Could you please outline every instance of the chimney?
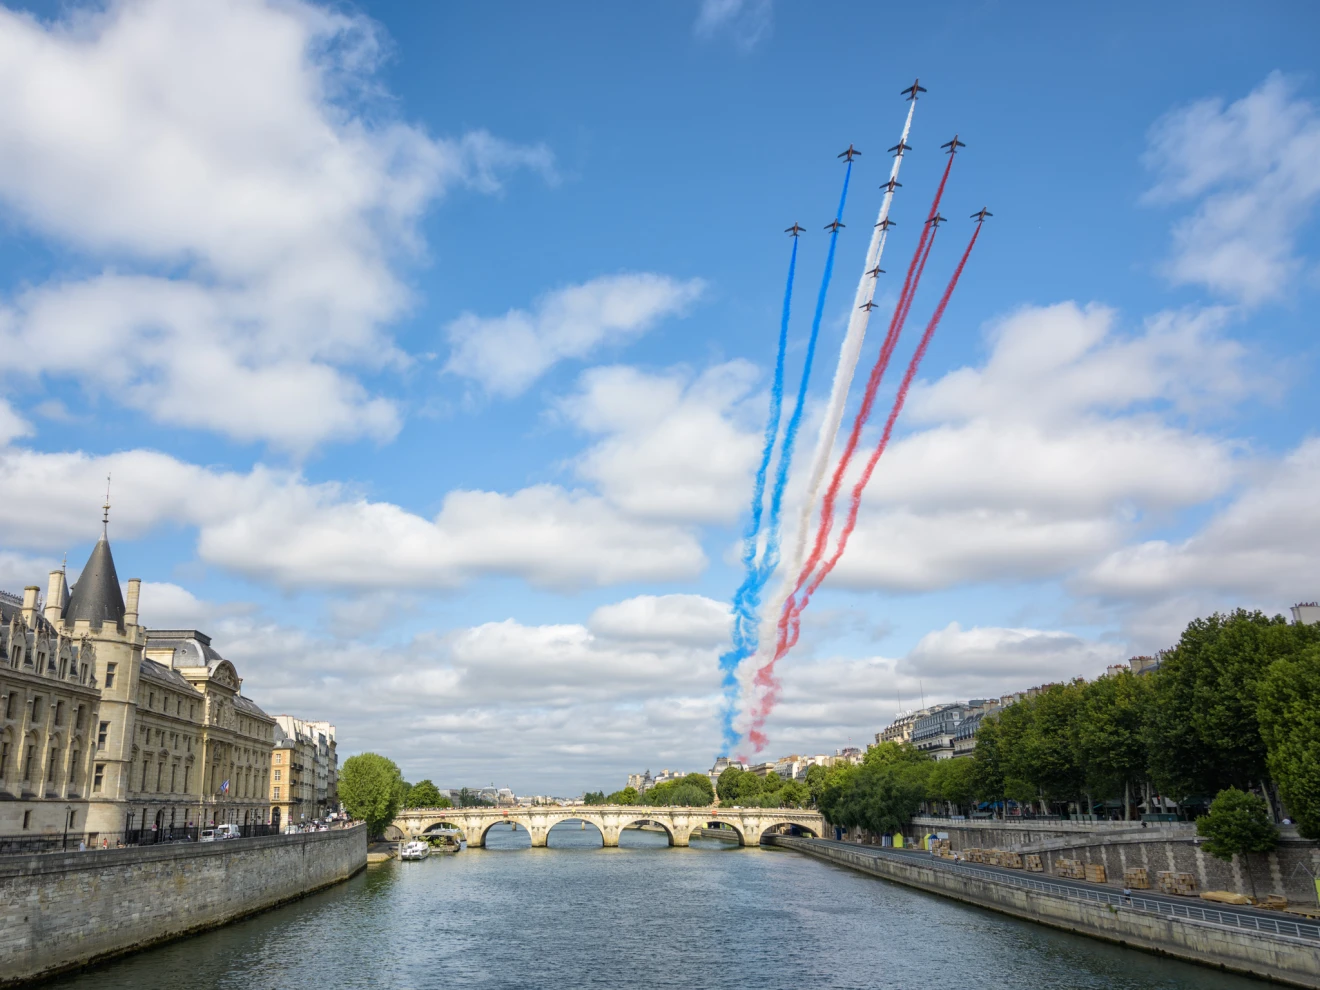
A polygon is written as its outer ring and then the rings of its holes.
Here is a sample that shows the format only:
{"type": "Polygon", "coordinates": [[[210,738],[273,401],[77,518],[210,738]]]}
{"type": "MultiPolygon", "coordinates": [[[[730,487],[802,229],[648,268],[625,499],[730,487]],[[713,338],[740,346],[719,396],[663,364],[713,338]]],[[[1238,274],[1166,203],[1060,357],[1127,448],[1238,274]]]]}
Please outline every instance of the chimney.
{"type": "Polygon", "coordinates": [[[124,620],[126,625],[138,625],[138,611],[141,580],[134,577],[128,581],[126,603],[124,620]]]}
{"type": "Polygon", "coordinates": [[[30,628],[35,628],[39,590],[39,586],[27,586],[24,591],[22,614],[24,623],[30,628]]]}
{"type": "Polygon", "coordinates": [[[58,625],[62,618],[65,605],[67,601],[67,587],[64,570],[56,570],[50,572],[44,611],[45,618],[53,625],[58,625]]]}

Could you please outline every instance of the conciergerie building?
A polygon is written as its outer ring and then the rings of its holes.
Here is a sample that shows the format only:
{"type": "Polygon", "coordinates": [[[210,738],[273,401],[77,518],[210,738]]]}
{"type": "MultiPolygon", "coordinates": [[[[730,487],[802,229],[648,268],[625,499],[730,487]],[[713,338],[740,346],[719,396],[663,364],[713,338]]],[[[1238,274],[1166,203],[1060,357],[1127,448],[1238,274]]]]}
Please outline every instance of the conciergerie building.
{"type": "Polygon", "coordinates": [[[108,506],[102,533],[78,579],[70,590],[64,570],[51,571],[44,603],[38,586],[28,586],[21,597],[0,591],[0,842],[12,837],[72,835],[93,845],[136,829],[162,829],[202,823],[278,824],[282,809],[271,802],[271,769],[278,722],[242,693],[242,681],[233,664],[213,649],[210,638],[197,630],[149,630],[138,622],[140,581],[132,578],[122,592],[107,535],[108,506]]]}

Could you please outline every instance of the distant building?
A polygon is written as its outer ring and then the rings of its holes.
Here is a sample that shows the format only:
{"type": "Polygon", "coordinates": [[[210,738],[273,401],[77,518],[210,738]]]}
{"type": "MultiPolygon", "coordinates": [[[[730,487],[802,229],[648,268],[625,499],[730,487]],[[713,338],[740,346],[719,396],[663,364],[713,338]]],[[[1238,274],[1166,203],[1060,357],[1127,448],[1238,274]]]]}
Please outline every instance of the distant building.
{"type": "Polygon", "coordinates": [[[1295,624],[1320,624],[1320,605],[1315,601],[1295,604],[1291,609],[1295,624]]]}
{"type": "Polygon", "coordinates": [[[835,763],[840,761],[855,764],[860,764],[864,759],[864,751],[856,747],[846,747],[836,750],[835,759],[835,763]]]}
{"type": "Polygon", "coordinates": [[[295,824],[323,817],[338,809],[337,786],[337,756],[334,726],[326,722],[312,722],[285,714],[276,716],[276,735],[270,769],[270,797],[273,823],[295,824]]]}
{"type": "Polygon", "coordinates": [[[748,767],[748,772],[763,778],[775,772],[775,762],[764,762],[762,763],[754,764],[748,767]]]}
{"type": "Polygon", "coordinates": [[[967,710],[967,705],[960,703],[950,703],[934,706],[929,709],[927,714],[916,720],[912,729],[911,744],[918,750],[927,753],[937,759],[951,758],[953,754],[953,740],[967,710]]]}
{"type": "Polygon", "coordinates": [[[899,713],[893,722],[875,737],[877,744],[885,742],[910,743],[913,729],[917,720],[929,714],[929,709],[923,708],[918,710],[910,710],[899,713]]]}
{"type": "Polygon", "coordinates": [[[633,788],[639,793],[643,793],[653,787],[655,782],[651,775],[649,768],[641,774],[630,774],[627,779],[627,786],[633,788]]]}

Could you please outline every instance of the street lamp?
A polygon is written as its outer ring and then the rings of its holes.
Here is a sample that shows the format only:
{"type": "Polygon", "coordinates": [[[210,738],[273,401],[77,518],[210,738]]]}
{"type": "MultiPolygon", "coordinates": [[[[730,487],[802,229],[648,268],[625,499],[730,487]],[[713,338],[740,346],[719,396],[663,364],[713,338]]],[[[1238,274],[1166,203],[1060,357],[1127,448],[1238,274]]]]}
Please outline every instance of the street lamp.
{"type": "Polygon", "coordinates": [[[67,851],[67,837],[68,829],[72,812],[72,806],[68,804],[65,805],[64,827],[62,843],[62,851],[67,851]]]}

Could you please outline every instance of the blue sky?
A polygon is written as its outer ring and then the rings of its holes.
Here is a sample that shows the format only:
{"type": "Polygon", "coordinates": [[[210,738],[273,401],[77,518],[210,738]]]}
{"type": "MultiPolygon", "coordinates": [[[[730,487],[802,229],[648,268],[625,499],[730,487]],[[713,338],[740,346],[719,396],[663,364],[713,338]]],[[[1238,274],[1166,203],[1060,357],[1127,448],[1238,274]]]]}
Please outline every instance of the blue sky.
{"type": "MultiPolygon", "coordinates": [[[[208,629],[266,709],[336,720],[346,753],[376,747],[443,786],[495,780],[527,793],[618,786],[629,769],[707,766],[718,745],[718,671],[774,347],[792,221],[805,225],[789,361],[796,380],[848,143],[859,148],[797,467],[809,456],[905,106],[898,92],[918,75],[929,90],[917,108],[877,314],[887,316],[954,131],[966,142],[945,197],[946,227],[898,355],[904,363],[981,205],[994,212],[930,350],[847,557],[808,611],[802,644],[783,664],[784,701],[770,723],[770,755],[862,743],[907,702],[992,694],[1080,673],[1169,644],[1192,616],[1239,604],[1277,611],[1317,595],[1314,303],[1320,119],[1313,4],[1119,4],[1089,12],[1043,4],[949,4],[940,9],[719,0],[662,6],[229,3],[11,4],[0,18],[0,587],[39,583],[65,552],[78,568],[97,533],[105,472],[114,472],[112,535],[121,575],[143,577],[146,621],[208,629]]],[[[860,379],[881,335],[873,322],[860,379]]]]}

